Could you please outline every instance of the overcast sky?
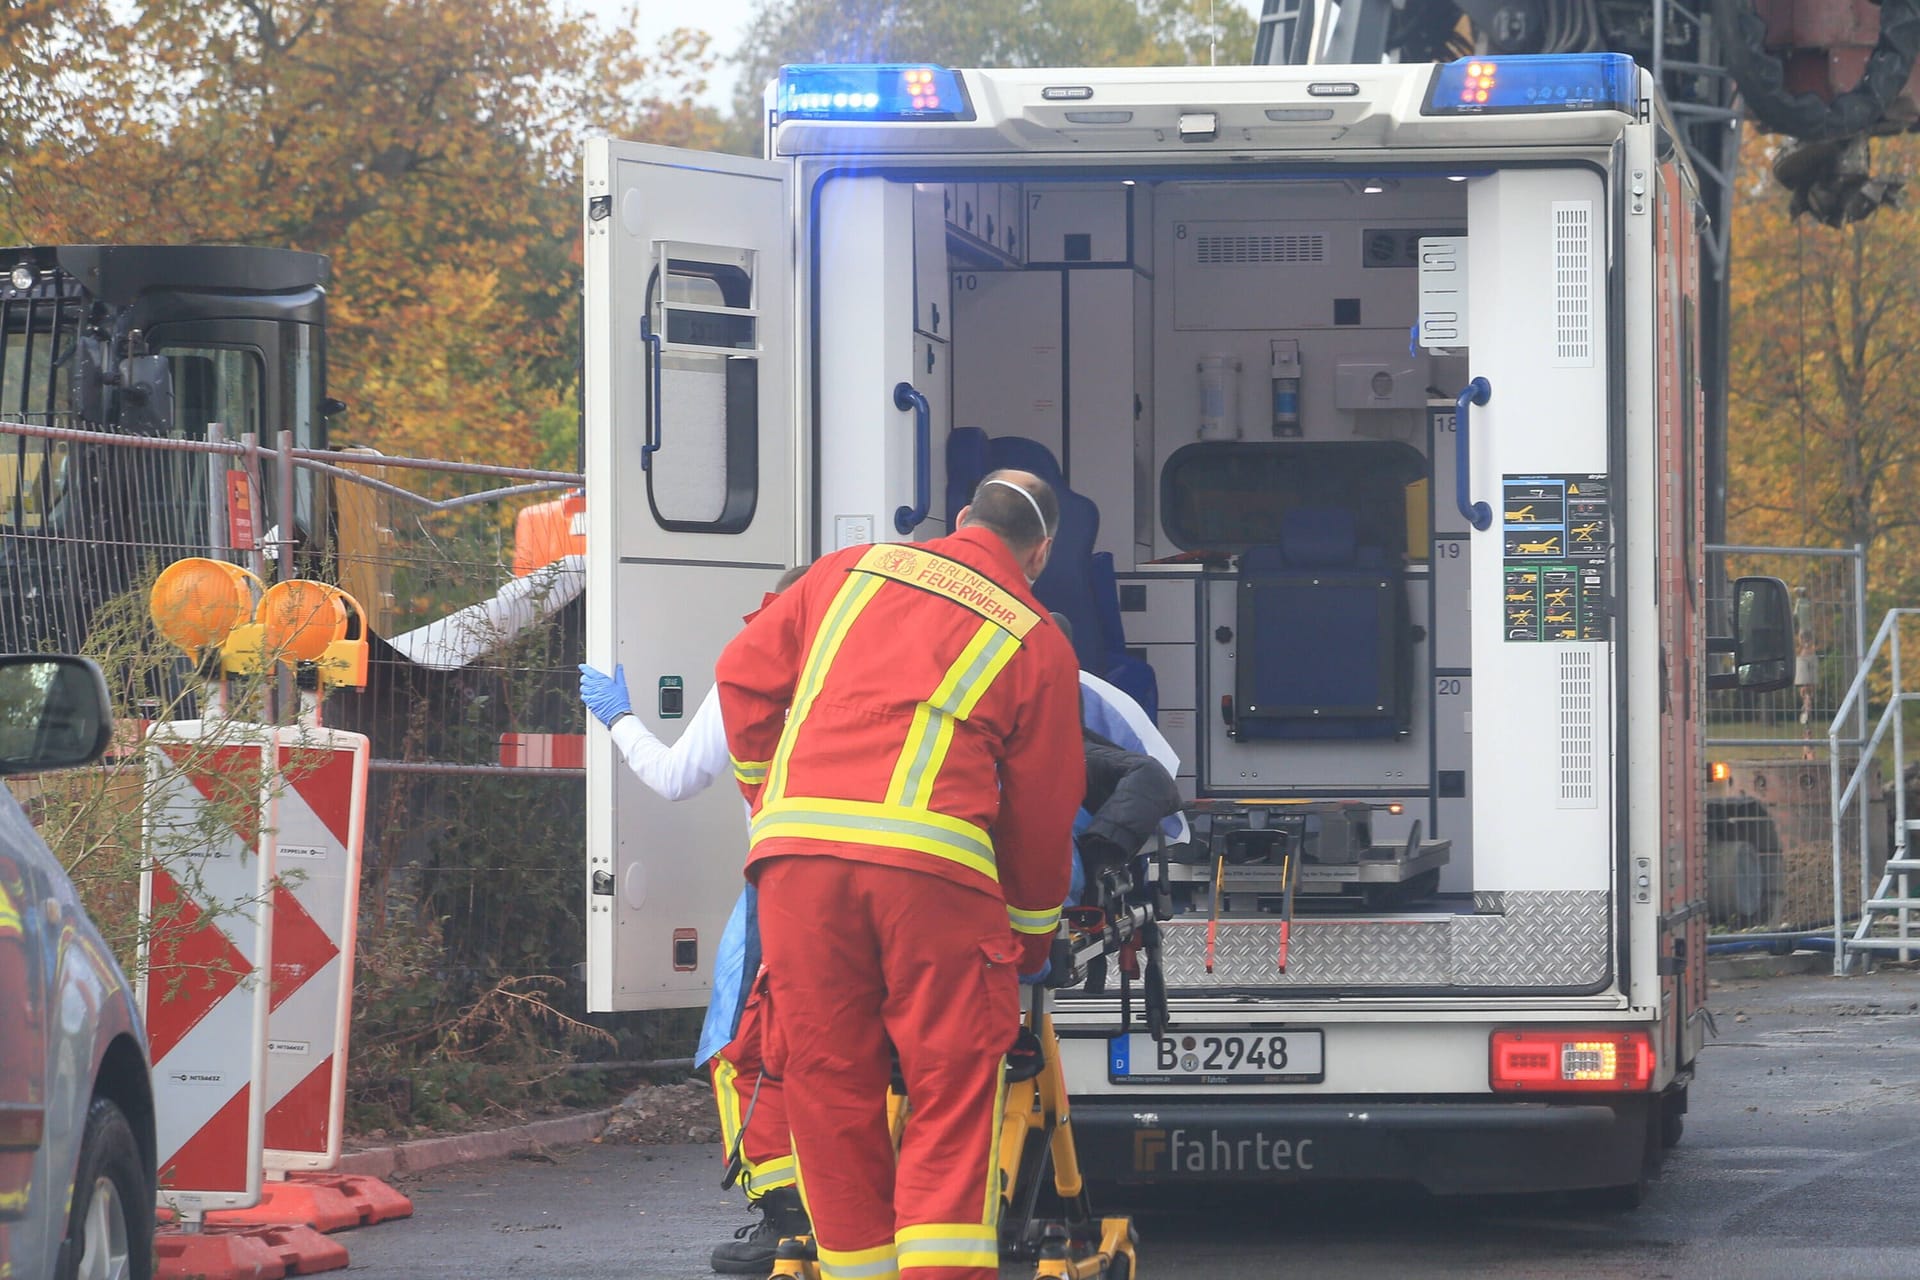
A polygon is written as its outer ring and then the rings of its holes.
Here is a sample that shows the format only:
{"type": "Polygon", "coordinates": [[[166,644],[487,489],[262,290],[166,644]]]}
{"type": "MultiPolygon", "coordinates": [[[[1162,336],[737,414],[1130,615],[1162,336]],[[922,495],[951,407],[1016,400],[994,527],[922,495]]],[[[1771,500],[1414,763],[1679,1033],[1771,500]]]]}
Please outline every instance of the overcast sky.
{"type": "MultiPolygon", "coordinates": [[[[757,6],[756,0],[638,0],[642,46],[650,48],[661,35],[681,26],[702,28],[714,34],[716,50],[724,56],[735,52],[757,6]]],[[[730,107],[738,68],[724,61],[716,70],[708,100],[715,106],[730,107]]],[[[629,0],[574,0],[578,4],[607,23],[617,21],[629,0]]],[[[1222,5],[1240,3],[1257,17],[1261,6],[1259,0],[1218,0],[1222,5]]],[[[957,4],[968,0],[951,0],[957,4]]],[[[1240,56],[1250,56],[1250,50],[1240,56]]]]}

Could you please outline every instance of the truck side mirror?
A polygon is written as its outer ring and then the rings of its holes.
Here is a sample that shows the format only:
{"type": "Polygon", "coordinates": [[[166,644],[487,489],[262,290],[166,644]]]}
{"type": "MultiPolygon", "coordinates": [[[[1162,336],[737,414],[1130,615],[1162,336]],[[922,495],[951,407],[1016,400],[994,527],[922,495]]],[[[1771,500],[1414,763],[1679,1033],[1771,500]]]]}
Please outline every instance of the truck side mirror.
{"type": "Polygon", "coordinates": [[[1732,653],[1732,671],[1708,675],[1709,689],[1733,689],[1753,693],[1775,691],[1792,685],[1795,652],[1792,607],[1787,587],[1779,578],[1764,576],[1742,576],[1734,584],[1734,635],[1729,639],[1717,637],[1709,640],[1710,653],[1732,653]]]}
{"type": "Polygon", "coordinates": [[[1735,672],[1740,689],[1755,692],[1781,689],[1791,685],[1794,654],[1794,640],[1791,601],[1785,583],[1774,577],[1750,576],[1735,580],[1736,618],[1735,672]]]}
{"type": "Polygon", "coordinates": [[[85,658],[62,655],[11,654],[0,657],[0,774],[32,773],[87,764],[99,758],[111,740],[113,726],[109,696],[100,668],[85,658]]]}
{"type": "Polygon", "coordinates": [[[170,433],[174,426],[174,403],[170,360],[162,355],[129,356],[123,363],[121,373],[119,426],[128,432],[144,435],[162,435],[170,433]]]}

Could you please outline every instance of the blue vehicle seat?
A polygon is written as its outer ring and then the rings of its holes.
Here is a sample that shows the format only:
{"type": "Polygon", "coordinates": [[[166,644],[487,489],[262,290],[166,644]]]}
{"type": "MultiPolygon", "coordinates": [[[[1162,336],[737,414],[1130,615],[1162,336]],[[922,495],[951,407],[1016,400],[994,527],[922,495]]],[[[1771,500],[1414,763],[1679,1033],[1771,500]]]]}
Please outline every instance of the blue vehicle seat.
{"type": "Polygon", "coordinates": [[[1061,508],[1053,549],[1047,566],[1033,586],[1040,603],[1069,619],[1080,666],[1131,695],[1151,717],[1157,717],[1157,685],[1150,665],[1126,653],[1111,553],[1095,553],[1100,517],[1096,503],[1066,486],[1056,459],[1046,446],[1024,437],[989,437],[979,428],[952,429],[946,447],[948,511],[955,515],[968,503],[981,478],[993,470],[1012,468],[1033,472],[1053,487],[1061,508]]]}
{"type": "Polygon", "coordinates": [[[1362,544],[1352,508],[1304,505],[1284,512],[1277,545],[1250,547],[1240,556],[1234,717],[1238,736],[1249,739],[1327,739],[1390,738],[1409,731],[1411,718],[1414,633],[1407,604],[1402,557],[1398,549],[1362,544]]]}

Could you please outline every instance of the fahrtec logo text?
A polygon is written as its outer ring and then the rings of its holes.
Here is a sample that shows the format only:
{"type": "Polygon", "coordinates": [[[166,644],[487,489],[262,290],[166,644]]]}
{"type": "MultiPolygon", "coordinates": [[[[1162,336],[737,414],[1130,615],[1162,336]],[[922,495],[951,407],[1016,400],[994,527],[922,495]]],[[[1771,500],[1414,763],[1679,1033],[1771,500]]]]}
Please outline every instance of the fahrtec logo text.
{"type": "Polygon", "coordinates": [[[1229,1137],[1216,1130],[1158,1129],[1141,1129],[1134,1133],[1133,1163],[1136,1173],[1173,1173],[1206,1174],[1309,1172],[1313,1171],[1315,1138],[1292,1140],[1259,1134],[1229,1137]]]}

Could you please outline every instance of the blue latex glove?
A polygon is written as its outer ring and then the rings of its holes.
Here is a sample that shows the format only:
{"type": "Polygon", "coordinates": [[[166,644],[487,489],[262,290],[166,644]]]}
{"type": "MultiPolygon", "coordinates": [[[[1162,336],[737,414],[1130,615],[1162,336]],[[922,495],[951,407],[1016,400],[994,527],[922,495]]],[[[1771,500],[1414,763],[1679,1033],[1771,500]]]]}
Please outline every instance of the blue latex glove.
{"type": "Polygon", "coordinates": [[[1051,974],[1051,963],[1049,959],[1036,973],[1019,976],[1019,985],[1038,985],[1044,983],[1051,974]]]}
{"type": "Polygon", "coordinates": [[[611,725],[620,715],[632,713],[631,703],[624,675],[624,664],[617,665],[611,677],[584,663],[578,667],[581,673],[580,696],[589,711],[604,725],[611,725]]]}

